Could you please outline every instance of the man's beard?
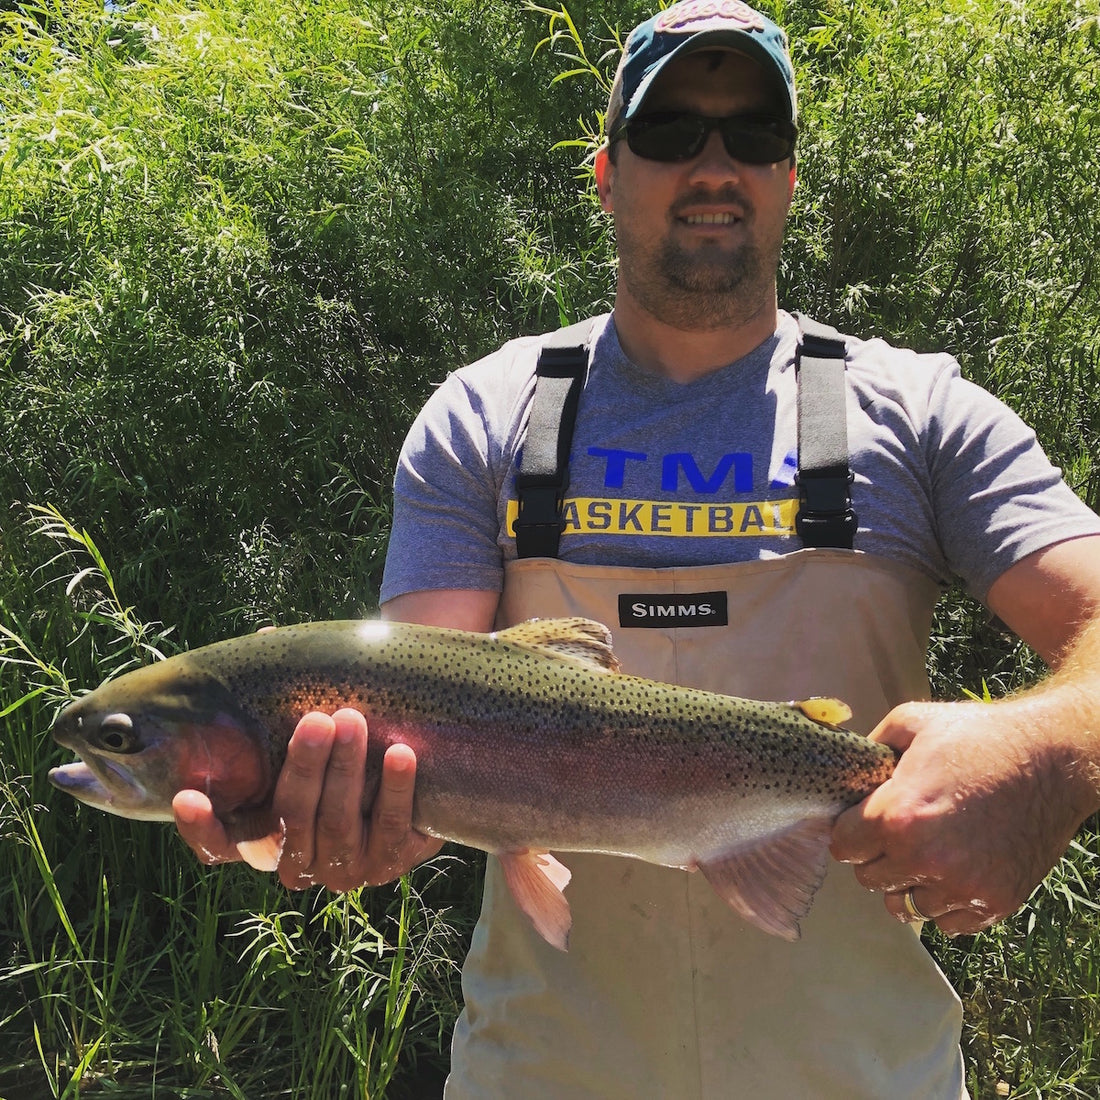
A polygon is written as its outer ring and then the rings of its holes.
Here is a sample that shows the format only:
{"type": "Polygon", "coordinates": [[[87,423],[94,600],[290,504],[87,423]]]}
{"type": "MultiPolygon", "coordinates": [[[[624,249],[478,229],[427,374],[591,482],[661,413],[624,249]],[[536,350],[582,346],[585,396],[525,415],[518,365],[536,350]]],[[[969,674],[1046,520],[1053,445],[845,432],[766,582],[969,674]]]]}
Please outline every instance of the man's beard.
{"type": "Polygon", "coordinates": [[[743,323],[755,316],[772,301],[781,239],[762,247],[758,242],[744,242],[732,248],[709,246],[687,249],[667,237],[659,241],[645,234],[628,234],[625,239],[619,226],[618,241],[620,260],[619,278],[645,311],[664,323],[684,331],[708,331],[743,323]]]}

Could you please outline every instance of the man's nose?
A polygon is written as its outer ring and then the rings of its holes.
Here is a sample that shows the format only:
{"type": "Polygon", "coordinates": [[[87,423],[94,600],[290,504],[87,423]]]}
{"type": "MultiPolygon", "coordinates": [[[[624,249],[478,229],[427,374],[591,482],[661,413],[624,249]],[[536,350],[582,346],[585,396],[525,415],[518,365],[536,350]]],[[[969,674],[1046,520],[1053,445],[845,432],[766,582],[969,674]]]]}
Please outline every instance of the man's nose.
{"type": "Polygon", "coordinates": [[[725,147],[721,134],[715,129],[708,134],[704,147],[691,163],[691,179],[703,181],[717,179],[728,180],[737,178],[742,168],[741,163],[730,156],[725,147]]]}

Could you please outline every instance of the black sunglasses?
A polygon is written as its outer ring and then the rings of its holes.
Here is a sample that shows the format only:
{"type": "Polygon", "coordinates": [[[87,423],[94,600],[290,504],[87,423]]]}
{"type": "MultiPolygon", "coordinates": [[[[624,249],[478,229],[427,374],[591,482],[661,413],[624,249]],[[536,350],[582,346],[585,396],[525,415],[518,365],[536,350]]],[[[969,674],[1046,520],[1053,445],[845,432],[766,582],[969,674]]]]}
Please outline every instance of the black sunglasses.
{"type": "Polygon", "coordinates": [[[720,117],[709,117],[685,111],[659,111],[620,122],[608,137],[611,143],[624,138],[633,154],[646,159],[665,162],[685,161],[697,157],[704,147],[712,130],[718,129],[729,157],[747,164],[771,164],[792,157],[798,131],[794,123],[769,115],[742,114],[720,117]]]}

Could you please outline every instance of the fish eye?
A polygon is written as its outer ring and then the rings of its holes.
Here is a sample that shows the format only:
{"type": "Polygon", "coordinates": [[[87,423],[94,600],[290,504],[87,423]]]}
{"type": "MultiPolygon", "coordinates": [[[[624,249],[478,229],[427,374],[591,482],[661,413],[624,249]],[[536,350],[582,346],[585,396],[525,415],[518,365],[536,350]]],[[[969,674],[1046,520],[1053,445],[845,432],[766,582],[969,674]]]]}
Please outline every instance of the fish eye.
{"type": "Polygon", "coordinates": [[[139,745],[133,729],[133,722],[127,714],[117,713],[106,716],[100,724],[95,736],[95,741],[100,748],[113,753],[126,753],[134,751],[139,745]]]}

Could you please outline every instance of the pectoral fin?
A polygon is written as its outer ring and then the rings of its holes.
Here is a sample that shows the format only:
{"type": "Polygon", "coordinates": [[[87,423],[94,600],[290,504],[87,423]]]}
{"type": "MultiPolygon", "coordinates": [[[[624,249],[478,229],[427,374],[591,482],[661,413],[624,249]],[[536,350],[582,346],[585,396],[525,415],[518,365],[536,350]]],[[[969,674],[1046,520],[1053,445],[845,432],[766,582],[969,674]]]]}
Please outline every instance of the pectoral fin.
{"type": "Polygon", "coordinates": [[[498,853],[505,879],[518,906],[527,915],[536,930],[548,943],[565,952],[572,921],[569,905],[562,892],[570,880],[571,872],[550,854],[526,850],[498,853]]]}
{"type": "Polygon", "coordinates": [[[799,922],[807,913],[826,873],[832,817],[806,819],[757,843],[699,861],[699,868],[716,892],[742,917],[768,933],[793,941],[800,938],[799,922]]]}
{"type": "Polygon", "coordinates": [[[258,837],[250,838],[249,822],[236,823],[227,829],[232,839],[242,835],[248,839],[235,839],[237,849],[244,861],[257,870],[273,872],[277,870],[285,845],[285,824],[280,818],[278,830],[258,837]]]}
{"type": "Polygon", "coordinates": [[[283,849],[284,839],[282,834],[274,834],[255,840],[242,840],[235,844],[243,860],[257,870],[272,872],[277,870],[283,849]]]}

